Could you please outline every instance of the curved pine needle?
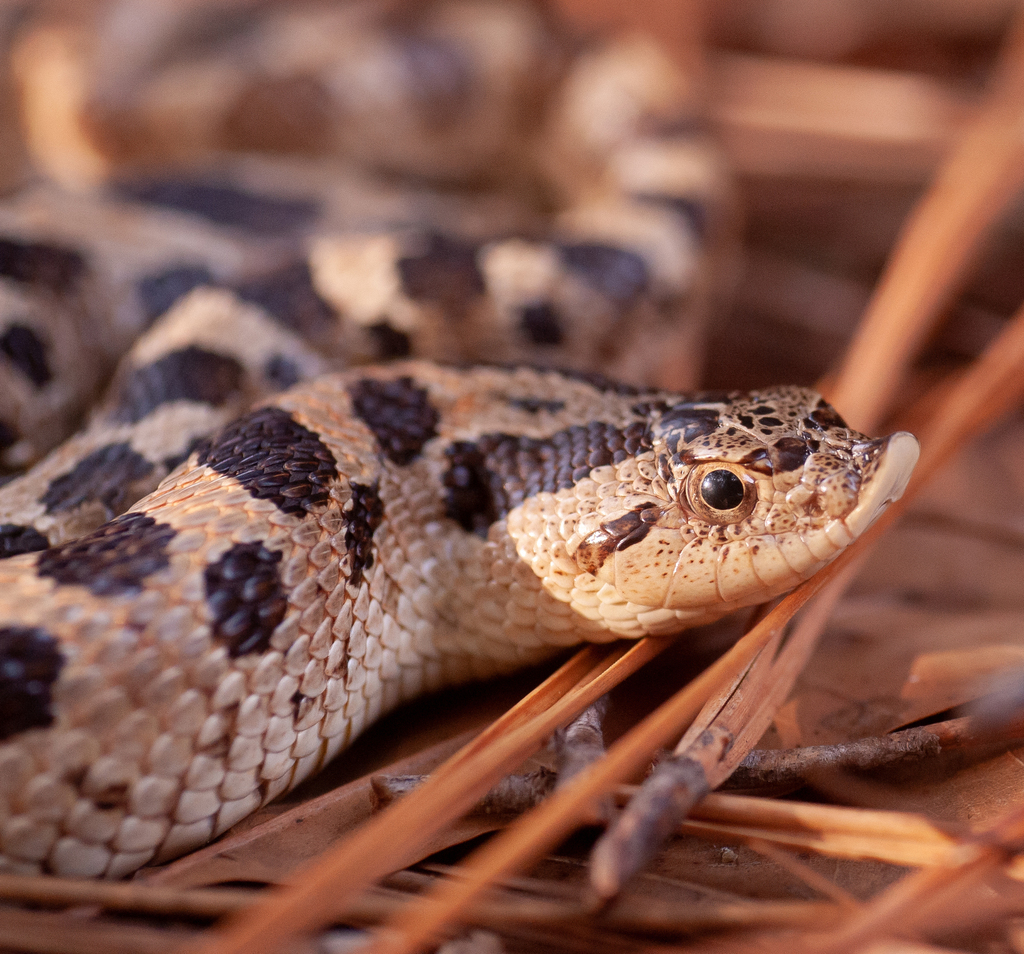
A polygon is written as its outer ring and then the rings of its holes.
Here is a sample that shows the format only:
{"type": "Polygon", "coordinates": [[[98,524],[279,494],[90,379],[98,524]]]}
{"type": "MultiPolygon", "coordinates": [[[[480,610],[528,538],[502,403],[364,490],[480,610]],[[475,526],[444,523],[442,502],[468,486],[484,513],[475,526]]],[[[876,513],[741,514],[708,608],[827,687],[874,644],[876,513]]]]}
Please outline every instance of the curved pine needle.
{"type": "Polygon", "coordinates": [[[497,781],[535,751],[551,733],[662,651],[672,641],[646,638],[631,645],[589,646],[580,651],[542,684],[429,777],[421,787],[379,814],[295,876],[295,885],[271,891],[258,903],[230,918],[223,930],[215,931],[189,951],[193,954],[269,954],[291,937],[329,924],[363,888],[409,863],[436,832],[462,816],[497,781]]]}

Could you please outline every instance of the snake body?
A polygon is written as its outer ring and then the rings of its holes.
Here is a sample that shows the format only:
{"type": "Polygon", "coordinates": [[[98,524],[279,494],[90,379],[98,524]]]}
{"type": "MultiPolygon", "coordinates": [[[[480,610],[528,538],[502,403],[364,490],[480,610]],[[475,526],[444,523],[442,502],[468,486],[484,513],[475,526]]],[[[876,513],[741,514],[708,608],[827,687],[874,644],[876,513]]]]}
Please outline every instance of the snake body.
{"type": "Polygon", "coordinates": [[[656,45],[638,38],[575,44],[528,1],[446,0],[402,10],[386,3],[255,5],[241,21],[210,3],[205,41],[175,4],[123,0],[27,21],[13,49],[27,145],[41,168],[66,187],[37,182],[0,201],[0,466],[18,474],[0,485],[0,870],[116,878],[204,843],[321,767],[382,713],[423,691],[507,671],[573,644],[671,633],[775,596],[808,577],[858,536],[905,484],[918,449],[910,434],[873,441],[851,430],[815,393],[799,388],[684,396],[643,382],[694,380],[722,187],[710,150],[691,120],[687,81],[656,45]],[[225,151],[298,145],[317,160],[227,158],[225,151]],[[408,189],[351,170],[350,159],[432,183],[408,189]],[[451,185],[491,183],[497,171],[508,180],[488,197],[457,195],[451,185]],[[116,365],[107,393],[78,434],[63,441],[116,365]],[[174,164],[218,160],[205,174],[174,164]],[[614,385],[584,368],[632,382],[614,385]]]}
{"type": "Polygon", "coordinates": [[[854,433],[814,393],[798,388],[690,397],[609,385],[545,370],[453,369],[412,362],[314,378],[240,417],[196,448],[154,491],[121,515],[74,540],[0,562],[0,846],[7,869],[115,877],[202,844],[321,767],[376,717],[423,690],[503,672],[580,641],[670,633],[781,593],[834,557],[902,490],[916,456],[916,442],[906,433],[875,441],[854,433]]]}

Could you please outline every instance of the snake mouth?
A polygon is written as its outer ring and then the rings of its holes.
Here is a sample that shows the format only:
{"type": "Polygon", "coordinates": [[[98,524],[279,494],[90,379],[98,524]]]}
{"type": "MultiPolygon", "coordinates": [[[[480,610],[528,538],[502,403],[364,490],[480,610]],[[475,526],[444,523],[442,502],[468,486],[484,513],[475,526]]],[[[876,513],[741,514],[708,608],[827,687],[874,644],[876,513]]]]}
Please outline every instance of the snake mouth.
{"type": "Polygon", "coordinates": [[[920,453],[920,446],[916,438],[908,432],[897,432],[885,438],[859,445],[854,450],[867,451],[873,470],[862,488],[857,505],[844,519],[845,525],[854,538],[859,537],[872,524],[888,505],[902,497],[920,453]]]}

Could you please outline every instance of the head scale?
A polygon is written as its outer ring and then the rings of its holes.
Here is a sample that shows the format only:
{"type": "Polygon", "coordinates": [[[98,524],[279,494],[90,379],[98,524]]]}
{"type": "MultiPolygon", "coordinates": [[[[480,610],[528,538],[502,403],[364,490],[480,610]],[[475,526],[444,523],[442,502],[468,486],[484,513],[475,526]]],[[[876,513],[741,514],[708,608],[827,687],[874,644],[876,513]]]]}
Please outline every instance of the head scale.
{"type": "Polygon", "coordinates": [[[755,604],[785,592],[814,573],[862,533],[887,505],[902,494],[918,455],[918,442],[905,431],[875,441],[854,431],[814,392],[800,388],[781,388],[748,393],[704,394],[652,414],[650,425],[651,449],[615,466],[614,480],[601,483],[615,499],[604,498],[589,512],[583,512],[565,546],[581,572],[609,585],[601,590],[607,600],[634,605],[638,615],[650,620],[647,631],[667,631],[684,623],[703,623],[741,606],[755,604]]]}

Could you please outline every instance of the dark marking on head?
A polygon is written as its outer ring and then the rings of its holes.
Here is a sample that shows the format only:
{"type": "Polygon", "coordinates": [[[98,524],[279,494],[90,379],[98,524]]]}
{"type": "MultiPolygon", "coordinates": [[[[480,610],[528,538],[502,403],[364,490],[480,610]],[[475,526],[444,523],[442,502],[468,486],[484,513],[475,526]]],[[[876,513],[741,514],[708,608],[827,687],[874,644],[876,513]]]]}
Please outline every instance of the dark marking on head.
{"type": "Polygon", "coordinates": [[[144,327],[149,327],[154,321],[165,313],[181,298],[196,288],[203,286],[212,286],[217,284],[212,274],[206,267],[199,265],[182,265],[142,278],[137,285],[137,293],[144,312],[144,327]]]}
{"type": "Polygon", "coordinates": [[[631,301],[645,289],[649,281],[647,266],[637,253],[614,247],[595,243],[564,244],[560,249],[561,257],[567,268],[593,288],[614,301],[625,304],[631,301]]]}
{"type": "Polygon", "coordinates": [[[64,662],[57,639],[44,629],[24,626],[0,626],[0,741],[33,728],[44,728],[53,724],[52,703],[52,687],[57,680],[64,662]]]}
{"type": "Polygon", "coordinates": [[[284,389],[292,386],[301,380],[301,374],[298,366],[294,360],[285,355],[279,353],[271,356],[267,361],[263,370],[266,377],[271,384],[277,388],[284,389]]]}
{"type": "Polygon", "coordinates": [[[783,425],[783,421],[776,417],[772,416],[767,416],[759,418],[759,424],[764,427],[778,427],[783,425]]]}
{"type": "Polygon", "coordinates": [[[715,432],[720,427],[720,411],[716,408],[700,407],[688,402],[672,405],[662,416],[657,426],[659,433],[682,430],[681,441],[687,443],[715,432]]]}
{"type": "Polygon", "coordinates": [[[328,303],[321,298],[314,285],[308,263],[303,260],[297,260],[276,271],[251,278],[234,286],[233,290],[243,300],[254,304],[265,310],[276,322],[306,338],[315,340],[329,332],[334,327],[335,319],[334,312],[328,303]]]}
{"type": "Polygon", "coordinates": [[[645,423],[636,422],[623,429],[603,422],[593,422],[587,425],[577,425],[542,439],[504,434],[484,435],[475,442],[455,441],[446,450],[448,467],[443,477],[447,514],[465,529],[485,536],[488,527],[526,499],[539,493],[569,488],[596,467],[620,462],[631,454],[651,447],[645,423]]]}
{"type": "Polygon", "coordinates": [[[212,620],[213,638],[224,644],[232,657],[266,651],[275,628],[283,620],[287,607],[287,596],[280,580],[279,565],[283,554],[268,549],[258,542],[235,544],[215,563],[208,565],[204,571],[206,603],[212,620]]]}
{"type": "Polygon", "coordinates": [[[564,410],[566,405],[564,401],[560,400],[549,400],[537,398],[523,397],[509,397],[508,404],[513,407],[534,414],[544,411],[551,413],[556,413],[564,410]]]}
{"type": "Polygon", "coordinates": [[[601,524],[599,528],[588,535],[581,543],[574,557],[577,564],[583,571],[596,574],[611,555],[617,551],[622,551],[642,541],[652,528],[659,515],[658,509],[652,504],[643,508],[628,512],[619,517],[601,524]]]}
{"type": "Polygon", "coordinates": [[[168,566],[167,545],[175,535],[175,530],[168,525],[158,523],[150,516],[139,513],[128,513],[117,517],[81,538],[42,551],[37,562],[37,571],[40,576],[52,578],[60,584],[85,586],[95,596],[113,596],[139,592],[145,578],[168,566]]]}
{"type": "Polygon", "coordinates": [[[525,336],[532,344],[557,346],[564,342],[564,334],[561,327],[559,315],[553,306],[547,302],[541,302],[530,305],[523,306],[520,311],[519,326],[525,336]]]}
{"type": "Polygon", "coordinates": [[[245,375],[243,366],[234,358],[204,349],[193,344],[164,355],[152,363],[133,370],[121,386],[116,407],[110,418],[119,423],[136,423],[161,405],[177,400],[205,403],[215,407],[222,405],[242,387],[245,375]]]}
{"type": "Polygon", "coordinates": [[[438,413],[429,400],[428,392],[407,376],[389,380],[362,378],[349,386],[349,394],[356,414],[374,434],[385,457],[401,466],[407,465],[419,456],[425,444],[437,434],[438,413]]]}
{"type": "Polygon", "coordinates": [[[347,521],[345,541],[346,550],[351,556],[351,568],[348,582],[357,587],[362,580],[364,570],[373,567],[372,538],[374,533],[383,521],[384,511],[383,503],[380,497],[378,484],[364,485],[353,482],[351,485],[352,495],[351,507],[344,513],[347,521]]]}
{"type": "Polygon", "coordinates": [[[137,487],[132,486],[154,472],[154,465],[124,441],[97,449],[80,460],[72,470],[53,479],[41,499],[48,513],[66,512],[86,503],[97,502],[103,506],[108,516],[114,515],[134,501],[137,487]]]}
{"type": "Polygon", "coordinates": [[[419,253],[398,259],[397,267],[405,294],[413,300],[430,302],[439,306],[446,315],[459,318],[471,301],[485,293],[485,282],[476,260],[477,246],[437,233],[430,233],[424,237],[424,249],[419,253]]]}
{"type": "Polygon", "coordinates": [[[396,329],[386,322],[380,322],[368,327],[367,331],[373,343],[374,350],[377,357],[382,360],[387,360],[403,358],[409,356],[412,351],[412,343],[409,335],[402,331],[396,329]]]}
{"type": "Polygon", "coordinates": [[[748,429],[752,429],[754,425],[754,419],[748,414],[742,414],[737,416],[737,420],[741,426],[748,429]]]}
{"type": "Polygon", "coordinates": [[[656,193],[635,193],[633,198],[641,202],[664,208],[680,218],[690,227],[695,238],[701,243],[707,237],[709,228],[709,217],[707,204],[693,197],[656,193]]]}
{"type": "Polygon", "coordinates": [[[814,411],[812,411],[807,419],[808,424],[821,430],[833,428],[848,428],[847,424],[834,408],[821,399],[818,403],[814,411]]]}
{"type": "Polygon", "coordinates": [[[125,182],[114,185],[114,192],[119,198],[158,206],[186,214],[198,216],[215,225],[237,228],[264,236],[285,236],[305,230],[313,224],[320,215],[320,203],[306,199],[272,197],[241,189],[229,184],[181,179],[156,179],[125,182]]]}
{"type": "Polygon", "coordinates": [[[5,277],[27,285],[39,286],[61,293],[73,291],[86,272],[86,262],[79,253],[69,248],[44,243],[26,242],[0,237],[0,277],[5,277]]]}
{"type": "Polygon", "coordinates": [[[794,437],[784,437],[775,442],[770,449],[770,457],[774,471],[780,473],[792,471],[802,467],[807,458],[812,452],[812,448],[807,441],[794,437]]]}
{"type": "Polygon", "coordinates": [[[298,514],[317,511],[328,503],[330,484],[337,479],[336,462],[332,454],[315,433],[299,423],[285,410],[273,406],[256,410],[230,424],[208,444],[201,447],[196,460],[199,465],[206,465],[238,481],[254,498],[271,500],[286,514],[298,514]]]}
{"type": "Polygon", "coordinates": [[[34,330],[24,325],[15,323],[9,326],[0,338],[0,350],[22,374],[38,388],[48,383],[53,378],[47,359],[47,347],[34,330]]]}
{"type": "Polygon", "coordinates": [[[751,409],[751,413],[757,415],[772,414],[776,413],[775,408],[768,405],[760,405],[751,409]]]}
{"type": "Polygon", "coordinates": [[[46,549],[49,545],[49,541],[33,527],[9,523],[0,525],[0,559],[24,553],[40,551],[46,549]]]}

